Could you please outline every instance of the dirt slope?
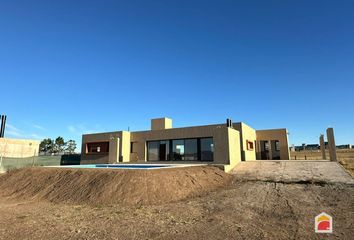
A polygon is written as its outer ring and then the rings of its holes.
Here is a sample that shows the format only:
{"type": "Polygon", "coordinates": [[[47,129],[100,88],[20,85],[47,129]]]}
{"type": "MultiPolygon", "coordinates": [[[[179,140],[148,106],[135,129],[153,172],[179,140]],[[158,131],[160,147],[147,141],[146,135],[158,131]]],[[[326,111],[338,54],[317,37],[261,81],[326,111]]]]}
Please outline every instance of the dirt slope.
{"type": "Polygon", "coordinates": [[[354,187],[335,184],[326,185],[306,184],[289,184],[253,181],[249,182],[241,182],[235,181],[228,188],[217,190],[196,198],[171,203],[152,205],[133,206],[115,205],[102,205],[96,206],[88,205],[56,204],[45,201],[25,201],[11,200],[0,197],[0,239],[12,240],[19,240],[48,239],[52,240],[73,239],[77,240],[122,239],[156,239],[205,240],[248,239],[252,240],[269,239],[285,240],[294,239],[327,239],[340,240],[353,239],[354,233],[354,187]],[[315,234],[314,229],[314,217],[324,211],[333,217],[334,230],[333,234],[315,234]]]}
{"type": "Polygon", "coordinates": [[[12,172],[0,176],[0,189],[2,189],[2,195],[15,199],[19,199],[48,200],[52,202],[74,203],[81,204],[85,203],[90,204],[122,204],[126,205],[143,204],[155,204],[176,201],[190,197],[199,196],[219,188],[226,185],[230,182],[232,177],[226,174],[220,169],[213,167],[190,167],[186,168],[181,168],[158,170],[119,170],[97,169],[70,169],[48,168],[30,168],[11,171],[12,172]]]}

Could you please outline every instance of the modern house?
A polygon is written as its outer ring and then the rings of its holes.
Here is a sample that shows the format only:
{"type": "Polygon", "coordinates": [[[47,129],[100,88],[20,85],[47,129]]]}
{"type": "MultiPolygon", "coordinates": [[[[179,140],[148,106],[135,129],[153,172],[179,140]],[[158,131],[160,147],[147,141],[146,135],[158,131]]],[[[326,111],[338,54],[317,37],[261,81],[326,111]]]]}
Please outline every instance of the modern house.
{"type": "Polygon", "coordinates": [[[228,119],[226,124],[219,124],[177,128],[172,128],[172,119],[166,118],[151,119],[151,130],[131,132],[129,131],[123,131],[89,134],[82,135],[82,147],[81,164],[111,163],[126,162],[143,162],[158,161],[161,163],[169,161],[190,162],[206,162],[223,165],[227,168],[231,168],[241,161],[275,159],[290,160],[289,152],[287,132],[286,128],[280,129],[256,130],[241,122],[237,123],[233,123],[228,119]]]}

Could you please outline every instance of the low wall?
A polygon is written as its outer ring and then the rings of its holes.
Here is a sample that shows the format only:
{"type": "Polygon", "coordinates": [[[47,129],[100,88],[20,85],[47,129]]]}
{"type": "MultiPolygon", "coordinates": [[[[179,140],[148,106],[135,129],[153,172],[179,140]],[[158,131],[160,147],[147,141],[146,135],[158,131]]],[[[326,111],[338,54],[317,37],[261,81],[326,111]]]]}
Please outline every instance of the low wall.
{"type": "Polygon", "coordinates": [[[23,158],[35,156],[38,156],[40,142],[35,140],[18,139],[0,138],[0,156],[4,157],[17,158],[23,158]]]}

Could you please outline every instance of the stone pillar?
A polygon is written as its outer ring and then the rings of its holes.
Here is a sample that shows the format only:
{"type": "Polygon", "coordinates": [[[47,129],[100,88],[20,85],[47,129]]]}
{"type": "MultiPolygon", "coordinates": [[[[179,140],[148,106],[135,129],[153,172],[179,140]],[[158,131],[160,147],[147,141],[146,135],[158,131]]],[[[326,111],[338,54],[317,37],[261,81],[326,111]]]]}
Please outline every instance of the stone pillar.
{"type": "Polygon", "coordinates": [[[320,143],[320,148],[322,155],[322,159],[325,160],[326,160],[325,144],[324,140],[324,136],[325,135],[321,134],[319,139],[320,143]]]}
{"type": "Polygon", "coordinates": [[[333,161],[337,161],[336,151],[336,147],[335,143],[334,134],[333,128],[327,128],[327,131],[326,129],[328,143],[329,151],[330,160],[333,161]]]}

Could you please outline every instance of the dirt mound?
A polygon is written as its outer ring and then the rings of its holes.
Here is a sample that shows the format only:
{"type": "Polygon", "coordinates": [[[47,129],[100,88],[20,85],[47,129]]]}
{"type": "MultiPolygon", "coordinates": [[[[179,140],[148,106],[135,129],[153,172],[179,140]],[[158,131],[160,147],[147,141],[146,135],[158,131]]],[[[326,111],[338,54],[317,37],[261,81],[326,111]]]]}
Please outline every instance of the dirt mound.
{"type": "Polygon", "coordinates": [[[166,169],[145,170],[89,169],[35,168],[31,168],[15,170],[0,176],[0,188],[3,195],[13,198],[22,199],[45,200],[58,203],[93,204],[125,204],[129,205],[140,204],[156,204],[170,202],[201,195],[226,185],[232,180],[232,177],[216,167],[206,167],[189,167],[166,169]]]}

